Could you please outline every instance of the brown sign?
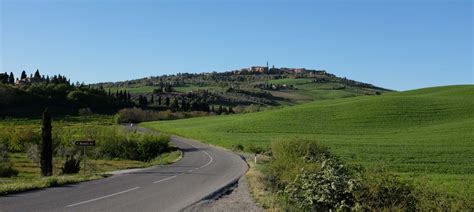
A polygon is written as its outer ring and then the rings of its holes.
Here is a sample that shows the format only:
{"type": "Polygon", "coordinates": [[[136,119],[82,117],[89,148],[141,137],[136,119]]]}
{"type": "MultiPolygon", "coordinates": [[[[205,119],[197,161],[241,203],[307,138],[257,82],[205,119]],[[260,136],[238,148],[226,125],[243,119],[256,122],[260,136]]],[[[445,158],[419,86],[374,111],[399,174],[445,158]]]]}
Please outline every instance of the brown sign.
{"type": "Polygon", "coordinates": [[[80,146],[95,146],[95,141],[91,140],[93,141],[75,141],[75,145],[80,146]]]}

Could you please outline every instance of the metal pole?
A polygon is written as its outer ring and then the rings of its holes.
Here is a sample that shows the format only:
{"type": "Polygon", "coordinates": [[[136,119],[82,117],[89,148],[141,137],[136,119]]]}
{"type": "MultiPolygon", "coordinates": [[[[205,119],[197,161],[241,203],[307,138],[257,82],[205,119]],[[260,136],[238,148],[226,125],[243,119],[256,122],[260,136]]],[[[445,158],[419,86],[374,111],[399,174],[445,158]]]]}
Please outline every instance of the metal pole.
{"type": "Polygon", "coordinates": [[[86,146],[84,146],[84,175],[86,175],[86,157],[87,159],[86,150],[86,146]]]}

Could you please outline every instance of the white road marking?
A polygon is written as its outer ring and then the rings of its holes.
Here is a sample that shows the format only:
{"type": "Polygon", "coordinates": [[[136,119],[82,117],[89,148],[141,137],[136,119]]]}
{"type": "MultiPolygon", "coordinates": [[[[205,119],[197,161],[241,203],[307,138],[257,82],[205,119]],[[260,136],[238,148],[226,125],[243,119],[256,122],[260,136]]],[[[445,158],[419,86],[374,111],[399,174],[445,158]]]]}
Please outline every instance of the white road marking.
{"type": "Polygon", "coordinates": [[[203,150],[201,150],[197,147],[193,145],[186,142],[183,143],[185,143],[192,146],[197,149],[203,152],[208,156],[210,160],[204,165],[200,167],[199,167],[195,169],[200,169],[206,167],[212,163],[214,159],[213,158],[207,151],[203,150]]]}
{"type": "Polygon", "coordinates": [[[172,176],[161,180],[155,181],[154,184],[162,182],[168,180],[175,178],[177,176],[172,176]]]}
{"type": "Polygon", "coordinates": [[[66,206],[67,207],[72,207],[83,204],[88,203],[99,200],[107,198],[118,195],[135,190],[140,188],[141,187],[137,187],[123,191],[108,195],[93,199],[77,203],[66,206]]]}
{"type": "MultiPolygon", "coordinates": [[[[203,150],[201,150],[197,147],[189,143],[184,141],[179,141],[181,142],[189,145],[193,147],[198,150],[202,151],[203,152],[209,157],[209,161],[204,165],[200,167],[195,168],[194,170],[197,170],[208,166],[212,163],[214,159],[213,158],[207,151],[203,150]]],[[[163,179],[153,182],[155,184],[168,180],[172,179],[178,176],[185,174],[183,171],[182,173],[181,173],[177,175],[173,176],[163,179]]],[[[186,172],[193,172],[193,170],[189,170],[186,172]]]]}

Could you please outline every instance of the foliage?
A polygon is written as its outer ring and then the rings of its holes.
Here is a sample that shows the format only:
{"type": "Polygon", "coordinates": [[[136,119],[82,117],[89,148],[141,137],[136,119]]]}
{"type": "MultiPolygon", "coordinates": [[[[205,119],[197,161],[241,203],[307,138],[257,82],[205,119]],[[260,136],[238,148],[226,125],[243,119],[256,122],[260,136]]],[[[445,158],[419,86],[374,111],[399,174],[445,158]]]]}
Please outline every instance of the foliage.
{"type": "Polygon", "coordinates": [[[67,157],[62,168],[61,169],[63,174],[74,174],[79,172],[80,170],[80,164],[81,160],[80,157],[74,156],[67,156],[67,157]]]}
{"type": "Polygon", "coordinates": [[[0,177],[10,177],[18,175],[18,171],[17,170],[13,168],[12,164],[9,159],[8,154],[8,150],[7,146],[4,142],[0,142],[0,177]]]}
{"type": "Polygon", "coordinates": [[[146,161],[153,159],[159,155],[165,152],[169,151],[169,136],[157,136],[138,134],[139,133],[127,134],[114,130],[108,130],[106,137],[98,138],[101,140],[98,144],[98,148],[97,152],[99,157],[112,158],[119,158],[135,160],[146,161]]]}
{"type": "Polygon", "coordinates": [[[17,176],[19,172],[17,171],[19,170],[14,169],[12,163],[10,162],[4,162],[0,161],[0,177],[8,177],[17,176]]]}

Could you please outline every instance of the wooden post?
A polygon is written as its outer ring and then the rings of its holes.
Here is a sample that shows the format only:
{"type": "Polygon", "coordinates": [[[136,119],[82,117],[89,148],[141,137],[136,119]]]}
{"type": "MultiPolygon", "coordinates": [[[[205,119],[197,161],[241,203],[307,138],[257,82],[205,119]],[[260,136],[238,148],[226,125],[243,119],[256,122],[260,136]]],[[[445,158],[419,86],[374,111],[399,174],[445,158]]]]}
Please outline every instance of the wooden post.
{"type": "Polygon", "coordinates": [[[84,174],[85,176],[86,174],[86,161],[87,157],[86,152],[86,146],[82,147],[84,148],[84,172],[83,170],[84,174]]]}

